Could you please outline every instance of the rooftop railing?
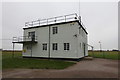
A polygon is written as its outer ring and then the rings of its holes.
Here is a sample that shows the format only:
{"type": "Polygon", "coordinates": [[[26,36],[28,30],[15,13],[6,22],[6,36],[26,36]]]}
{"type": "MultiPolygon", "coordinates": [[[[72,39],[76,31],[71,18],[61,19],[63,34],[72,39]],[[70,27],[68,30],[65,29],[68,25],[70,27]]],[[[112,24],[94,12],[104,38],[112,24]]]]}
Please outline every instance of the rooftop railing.
{"type": "Polygon", "coordinates": [[[85,29],[86,29],[84,25],[81,21],[81,16],[79,16],[75,13],[73,14],[66,15],[53,17],[51,18],[43,19],[39,19],[35,21],[27,22],[25,23],[25,27],[32,27],[46,25],[58,23],[71,21],[78,20],[85,29]]]}
{"type": "Polygon", "coordinates": [[[46,19],[39,19],[35,21],[27,22],[25,23],[25,27],[31,27],[45,25],[57,23],[70,21],[75,20],[79,20],[79,18],[75,12],[74,14],[72,14],[61,16],[54,17],[46,19]]]}

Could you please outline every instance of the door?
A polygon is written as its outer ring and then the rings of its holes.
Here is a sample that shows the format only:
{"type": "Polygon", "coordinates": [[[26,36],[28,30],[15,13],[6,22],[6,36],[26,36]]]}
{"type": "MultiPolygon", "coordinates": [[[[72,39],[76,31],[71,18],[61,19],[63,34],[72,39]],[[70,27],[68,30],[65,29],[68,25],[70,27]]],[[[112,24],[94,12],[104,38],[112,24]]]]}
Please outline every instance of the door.
{"type": "Polygon", "coordinates": [[[27,49],[26,54],[27,55],[32,57],[32,45],[31,44],[27,44],[26,47],[26,51],[27,49]]]}
{"type": "Polygon", "coordinates": [[[83,43],[83,48],[84,58],[86,54],[85,50],[87,50],[85,48],[85,46],[86,48],[85,43],[83,43]]]}

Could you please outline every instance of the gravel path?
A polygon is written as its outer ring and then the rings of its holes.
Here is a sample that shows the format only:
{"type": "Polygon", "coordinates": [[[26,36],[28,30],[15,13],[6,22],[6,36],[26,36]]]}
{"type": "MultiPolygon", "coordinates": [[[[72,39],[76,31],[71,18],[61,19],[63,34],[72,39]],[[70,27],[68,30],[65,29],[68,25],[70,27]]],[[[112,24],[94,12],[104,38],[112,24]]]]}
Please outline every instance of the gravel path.
{"type": "Polygon", "coordinates": [[[49,70],[45,69],[14,69],[10,70],[10,69],[3,70],[3,75],[2,73],[3,78],[117,78],[118,76],[118,62],[117,60],[101,59],[95,58],[92,60],[84,60],[77,62],[78,63],[72,66],[62,70],[58,70],[50,69],[49,70]]]}

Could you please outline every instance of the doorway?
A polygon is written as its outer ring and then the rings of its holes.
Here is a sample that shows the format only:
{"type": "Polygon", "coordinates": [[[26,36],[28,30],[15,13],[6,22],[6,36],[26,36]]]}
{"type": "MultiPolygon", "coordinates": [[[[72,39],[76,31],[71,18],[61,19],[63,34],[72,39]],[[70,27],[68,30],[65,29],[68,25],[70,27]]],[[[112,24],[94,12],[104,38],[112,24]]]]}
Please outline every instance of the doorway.
{"type": "Polygon", "coordinates": [[[86,47],[85,49],[86,46],[84,42],[83,44],[83,48],[84,58],[86,55],[86,47]]]}

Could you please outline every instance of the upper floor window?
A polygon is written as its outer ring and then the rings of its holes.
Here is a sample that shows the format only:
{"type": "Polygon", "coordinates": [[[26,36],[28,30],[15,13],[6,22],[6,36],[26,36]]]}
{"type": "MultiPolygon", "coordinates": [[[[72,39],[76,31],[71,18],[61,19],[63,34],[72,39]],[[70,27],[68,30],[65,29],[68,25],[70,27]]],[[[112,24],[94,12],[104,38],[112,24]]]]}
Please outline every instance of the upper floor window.
{"type": "Polygon", "coordinates": [[[52,30],[53,34],[57,34],[58,32],[58,27],[52,27],[52,30]]]}
{"type": "Polygon", "coordinates": [[[68,43],[64,43],[64,50],[69,50],[70,48],[70,44],[68,43]]]}
{"type": "Polygon", "coordinates": [[[53,50],[57,50],[58,48],[58,47],[57,43],[53,43],[53,47],[52,45],[53,49],[53,50]]]}
{"type": "Polygon", "coordinates": [[[31,32],[28,32],[28,38],[32,40],[33,42],[35,39],[35,31],[31,32]]]}
{"type": "Polygon", "coordinates": [[[80,44],[80,50],[82,47],[82,41],[80,44]]]}
{"type": "Polygon", "coordinates": [[[35,31],[31,32],[28,32],[28,36],[31,37],[31,36],[35,36],[35,31]]]}
{"type": "Polygon", "coordinates": [[[47,50],[47,43],[42,44],[43,46],[43,50],[47,50]]]}

